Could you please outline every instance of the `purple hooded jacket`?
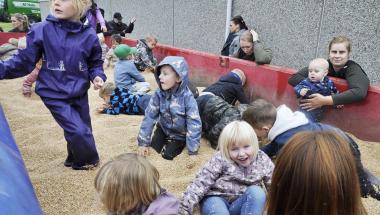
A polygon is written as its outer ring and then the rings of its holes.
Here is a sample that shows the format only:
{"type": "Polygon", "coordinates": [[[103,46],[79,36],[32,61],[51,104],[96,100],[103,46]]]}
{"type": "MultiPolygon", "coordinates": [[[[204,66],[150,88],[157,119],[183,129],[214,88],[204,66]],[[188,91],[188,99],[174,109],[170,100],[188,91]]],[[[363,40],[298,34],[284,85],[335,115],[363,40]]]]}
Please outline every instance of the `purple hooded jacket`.
{"type": "Polygon", "coordinates": [[[37,62],[40,58],[43,58],[43,64],[38,77],[36,87],[36,93],[42,97],[60,99],[68,99],[77,97],[86,94],[91,82],[97,75],[105,81],[106,79],[102,66],[103,62],[101,58],[102,51],[96,35],[95,30],[78,22],[72,22],[64,20],[59,20],[53,16],[49,15],[46,20],[40,23],[36,23],[27,34],[27,47],[21,50],[10,59],[4,62],[0,60],[0,79],[10,79],[24,76],[30,73],[34,69],[37,62]]]}

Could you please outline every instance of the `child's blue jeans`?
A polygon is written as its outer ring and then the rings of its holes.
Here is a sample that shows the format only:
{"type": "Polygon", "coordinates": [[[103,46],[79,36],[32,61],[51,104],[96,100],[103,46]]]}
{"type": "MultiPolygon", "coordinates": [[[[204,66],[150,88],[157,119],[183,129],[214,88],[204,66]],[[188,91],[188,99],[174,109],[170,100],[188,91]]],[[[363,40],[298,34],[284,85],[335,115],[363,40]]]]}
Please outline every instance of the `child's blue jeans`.
{"type": "Polygon", "coordinates": [[[259,186],[252,186],[248,187],[244,194],[234,201],[230,203],[222,197],[218,196],[211,196],[205,197],[201,204],[201,214],[204,215],[259,215],[263,214],[266,199],[266,195],[263,189],[259,186]]]}

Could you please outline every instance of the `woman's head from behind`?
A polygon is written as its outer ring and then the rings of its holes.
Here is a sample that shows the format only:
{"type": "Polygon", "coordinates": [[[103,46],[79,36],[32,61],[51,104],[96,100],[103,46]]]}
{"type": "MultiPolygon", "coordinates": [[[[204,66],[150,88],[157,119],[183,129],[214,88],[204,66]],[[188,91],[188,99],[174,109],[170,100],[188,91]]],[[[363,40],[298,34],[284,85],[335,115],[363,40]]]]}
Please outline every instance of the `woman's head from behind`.
{"type": "Polygon", "coordinates": [[[245,167],[249,166],[256,157],[259,149],[258,144],[258,140],[256,135],[253,129],[247,122],[241,121],[233,121],[225,126],[221,133],[219,137],[218,143],[218,147],[224,159],[232,161],[241,166],[245,167]]]}
{"type": "Polygon", "coordinates": [[[159,177],[159,173],[155,167],[147,160],[143,157],[136,154],[129,153],[123,154],[108,162],[103,166],[101,168],[97,174],[95,180],[95,187],[103,204],[107,211],[117,214],[127,214],[140,209],[140,207],[149,205],[154,199],[156,199],[160,192],[159,177]]]}
{"type": "Polygon", "coordinates": [[[91,5],[92,4],[91,0],[51,0],[51,10],[55,17],[59,19],[66,20],[75,21],[79,21],[82,16],[84,15],[91,5]]]}
{"type": "Polygon", "coordinates": [[[28,17],[25,15],[18,13],[15,14],[11,16],[11,20],[13,28],[16,28],[20,30],[20,31],[24,31],[28,29],[29,28],[29,24],[28,17]]]}
{"type": "Polygon", "coordinates": [[[334,67],[334,68],[339,70],[340,69],[344,67],[348,60],[351,52],[352,46],[351,40],[348,38],[344,36],[337,36],[332,39],[329,44],[329,59],[334,67]]]}
{"type": "Polygon", "coordinates": [[[354,159],[350,146],[346,139],[334,132],[330,131],[322,131],[320,132],[303,132],[296,135],[283,147],[276,161],[275,168],[269,193],[268,210],[268,215],[281,214],[305,214],[316,215],[321,214],[330,215],[343,214],[347,215],[366,214],[365,210],[361,202],[359,182],[354,159]]]}
{"type": "Polygon", "coordinates": [[[231,19],[230,26],[230,32],[235,33],[241,30],[242,29],[246,29],[246,30],[248,29],[246,25],[244,20],[243,19],[240,15],[238,15],[236,16],[231,19]]]}

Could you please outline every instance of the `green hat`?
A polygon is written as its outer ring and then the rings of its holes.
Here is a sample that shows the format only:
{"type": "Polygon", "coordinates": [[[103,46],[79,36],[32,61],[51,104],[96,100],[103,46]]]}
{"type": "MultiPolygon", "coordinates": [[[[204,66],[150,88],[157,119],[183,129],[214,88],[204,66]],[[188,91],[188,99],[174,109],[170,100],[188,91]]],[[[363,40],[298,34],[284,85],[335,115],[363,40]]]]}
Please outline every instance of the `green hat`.
{"type": "Polygon", "coordinates": [[[127,57],[128,55],[135,54],[137,50],[136,49],[135,47],[129,47],[129,46],[125,44],[120,44],[122,45],[119,45],[115,48],[114,53],[117,57],[122,59],[127,57]]]}

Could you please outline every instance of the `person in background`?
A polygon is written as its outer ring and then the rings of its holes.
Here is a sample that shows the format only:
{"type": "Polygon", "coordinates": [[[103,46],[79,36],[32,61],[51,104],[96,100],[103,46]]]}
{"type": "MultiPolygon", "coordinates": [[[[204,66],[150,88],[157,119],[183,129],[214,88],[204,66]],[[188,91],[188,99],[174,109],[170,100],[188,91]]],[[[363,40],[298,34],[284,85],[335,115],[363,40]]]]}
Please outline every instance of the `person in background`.
{"type": "MultiPolygon", "coordinates": [[[[309,73],[308,77],[302,81],[297,85],[294,88],[297,98],[307,99],[311,94],[318,93],[325,96],[339,93],[334,84],[327,76],[329,65],[327,60],[320,58],[316,58],[310,62],[308,69],[309,73]]],[[[314,122],[318,122],[322,120],[325,111],[325,107],[317,108],[308,112],[300,107],[300,111],[304,113],[310,121],[314,122]]]]}
{"type": "Polygon", "coordinates": [[[258,34],[253,30],[249,30],[251,31],[244,31],[240,37],[240,47],[238,51],[232,56],[236,58],[257,62],[255,63],[259,64],[268,64],[271,62],[272,58],[272,51],[268,48],[264,48],[263,44],[259,41],[258,36],[258,34]]]}
{"type": "Polygon", "coordinates": [[[267,215],[289,214],[328,215],[366,215],[367,213],[360,197],[360,188],[355,163],[349,143],[337,133],[329,131],[316,131],[312,132],[302,132],[293,136],[279,154],[276,161],[272,179],[273,186],[270,187],[267,208],[267,215]]]}
{"type": "Polygon", "coordinates": [[[145,81],[145,79],[142,75],[137,69],[133,61],[136,51],[136,47],[132,47],[132,48],[125,44],[120,44],[115,48],[114,53],[120,60],[115,63],[114,72],[114,79],[116,87],[128,89],[131,94],[146,94],[150,89],[149,83],[145,81]]]}
{"type": "Polygon", "coordinates": [[[149,72],[153,72],[157,64],[157,60],[154,58],[153,54],[153,50],[156,46],[158,41],[156,37],[155,37],[151,35],[143,39],[138,40],[136,47],[137,48],[137,52],[135,57],[135,61],[134,61],[136,66],[139,71],[143,71],[147,70],[149,72]]]}
{"type": "Polygon", "coordinates": [[[115,34],[111,36],[111,47],[108,51],[105,57],[104,64],[103,63],[104,68],[113,67],[114,65],[118,60],[114,53],[114,49],[119,45],[120,45],[122,41],[122,37],[120,35],[116,34],[115,34]]]}
{"type": "Polygon", "coordinates": [[[113,16],[113,20],[106,23],[108,31],[106,33],[105,31],[105,36],[109,36],[111,35],[118,34],[124,38],[126,33],[131,33],[133,30],[136,19],[135,17],[132,17],[128,25],[122,22],[123,17],[122,16],[119,12],[115,12],[113,16]]]}
{"type": "Polygon", "coordinates": [[[100,45],[102,49],[102,60],[105,61],[107,53],[108,53],[109,49],[106,43],[105,42],[105,38],[103,33],[99,33],[97,34],[99,41],[100,45]]]}
{"type": "Polygon", "coordinates": [[[239,37],[244,31],[248,30],[248,27],[247,27],[245,22],[241,16],[237,15],[238,16],[233,17],[230,22],[230,32],[223,46],[221,53],[221,55],[226,56],[231,56],[238,51],[238,50],[240,46],[239,41],[239,37]]]}
{"type": "Polygon", "coordinates": [[[87,22],[90,26],[96,30],[97,28],[97,23],[100,23],[102,33],[103,32],[107,32],[107,29],[106,24],[104,18],[99,9],[94,1],[95,0],[91,0],[91,5],[89,9],[87,10],[86,15],[87,22]]]}
{"type": "MultiPolygon", "coordinates": [[[[366,98],[370,82],[366,74],[359,64],[351,60],[349,60],[352,48],[351,40],[345,36],[337,36],[332,39],[329,44],[328,49],[329,56],[328,57],[329,67],[328,72],[328,76],[341,78],[347,80],[348,90],[341,92],[338,94],[323,96],[325,95],[317,94],[310,95],[310,98],[303,100],[300,107],[308,111],[328,105],[341,105],[353,103],[361,101],[366,98]]],[[[305,67],[295,74],[289,77],[288,83],[294,87],[308,76],[308,67],[305,67]]]]}
{"type": "Polygon", "coordinates": [[[274,166],[270,158],[263,152],[259,149],[257,136],[251,126],[247,123],[243,121],[233,121],[224,128],[220,136],[218,145],[219,151],[214,154],[211,158],[198,172],[195,178],[185,190],[181,203],[180,214],[185,215],[193,214],[193,210],[196,205],[200,204],[201,214],[216,214],[220,215],[233,214],[249,215],[254,214],[263,215],[266,199],[265,189],[270,187],[274,166]]]}
{"type": "Polygon", "coordinates": [[[11,21],[13,28],[8,32],[20,33],[24,33],[28,32],[30,27],[29,24],[28,17],[25,15],[18,13],[15,14],[11,16],[11,21]]]}
{"type": "Polygon", "coordinates": [[[166,191],[159,183],[159,172],[148,160],[141,156],[130,153],[119,155],[119,156],[103,165],[98,172],[95,178],[94,185],[97,192],[104,207],[107,211],[107,215],[177,215],[179,210],[179,200],[172,194],[166,191]]]}

